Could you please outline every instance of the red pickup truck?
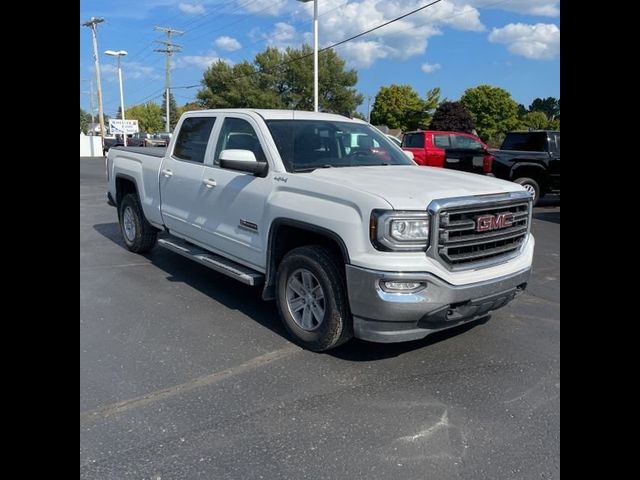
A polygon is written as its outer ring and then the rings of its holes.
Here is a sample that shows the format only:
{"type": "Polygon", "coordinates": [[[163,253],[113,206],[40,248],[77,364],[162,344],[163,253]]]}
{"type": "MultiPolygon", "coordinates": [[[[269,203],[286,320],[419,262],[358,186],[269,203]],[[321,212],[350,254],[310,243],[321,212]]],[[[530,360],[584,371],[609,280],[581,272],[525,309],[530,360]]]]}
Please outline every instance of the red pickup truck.
{"type": "Polygon", "coordinates": [[[485,144],[475,135],[460,132],[446,131],[427,131],[414,131],[405,133],[402,142],[402,149],[413,153],[415,162],[424,166],[442,167],[481,174],[491,173],[493,158],[485,144]]]}

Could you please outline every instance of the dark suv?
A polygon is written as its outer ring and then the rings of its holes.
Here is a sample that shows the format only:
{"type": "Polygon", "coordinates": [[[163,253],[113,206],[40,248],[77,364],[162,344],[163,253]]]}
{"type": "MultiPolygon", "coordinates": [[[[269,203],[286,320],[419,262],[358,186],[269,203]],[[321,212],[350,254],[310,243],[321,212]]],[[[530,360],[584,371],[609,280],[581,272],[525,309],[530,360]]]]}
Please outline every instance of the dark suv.
{"type": "Polygon", "coordinates": [[[534,205],[545,193],[560,193],[560,131],[549,131],[537,130],[535,131],[516,131],[507,133],[500,150],[492,150],[493,158],[492,173],[498,178],[513,181],[520,184],[534,196],[534,205]]]}

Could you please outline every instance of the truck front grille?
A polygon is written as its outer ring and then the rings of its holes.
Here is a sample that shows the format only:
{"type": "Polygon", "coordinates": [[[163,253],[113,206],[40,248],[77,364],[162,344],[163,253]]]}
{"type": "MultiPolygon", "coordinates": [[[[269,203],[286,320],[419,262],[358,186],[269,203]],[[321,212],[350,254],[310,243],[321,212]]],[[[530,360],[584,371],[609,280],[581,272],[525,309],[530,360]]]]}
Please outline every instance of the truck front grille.
{"type": "Polygon", "coordinates": [[[507,202],[497,202],[493,204],[469,204],[458,207],[444,207],[437,213],[437,253],[443,263],[454,269],[472,268],[477,265],[488,266],[502,261],[516,254],[523,244],[529,231],[530,201],[520,199],[507,202]],[[486,228],[485,232],[480,225],[483,221],[486,228]]]}

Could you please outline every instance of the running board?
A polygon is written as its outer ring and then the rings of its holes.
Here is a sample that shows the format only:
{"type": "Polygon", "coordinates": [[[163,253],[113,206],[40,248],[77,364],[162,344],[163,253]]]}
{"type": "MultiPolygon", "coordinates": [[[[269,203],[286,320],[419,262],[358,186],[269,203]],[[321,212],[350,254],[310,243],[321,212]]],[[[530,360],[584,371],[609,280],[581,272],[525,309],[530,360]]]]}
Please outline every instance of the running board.
{"type": "Polygon", "coordinates": [[[224,274],[250,286],[261,285],[264,281],[264,275],[249,268],[235,262],[196,246],[181,239],[174,237],[170,237],[170,239],[160,237],[157,241],[158,245],[186,257],[212,269],[220,273],[224,274]]]}

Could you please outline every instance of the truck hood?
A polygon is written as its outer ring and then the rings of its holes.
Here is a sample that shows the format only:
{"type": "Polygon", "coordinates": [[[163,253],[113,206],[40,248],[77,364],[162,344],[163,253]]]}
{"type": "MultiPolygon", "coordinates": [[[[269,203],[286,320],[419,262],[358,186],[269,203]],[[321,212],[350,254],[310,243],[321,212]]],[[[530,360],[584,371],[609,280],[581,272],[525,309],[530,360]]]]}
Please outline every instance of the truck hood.
{"type": "Polygon", "coordinates": [[[453,197],[495,194],[525,190],[517,184],[482,175],[439,168],[416,166],[390,166],[352,167],[329,168],[317,169],[310,173],[312,178],[366,192],[381,197],[391,204],[394,209],[424,209],[432,200],[453,197]]]}

